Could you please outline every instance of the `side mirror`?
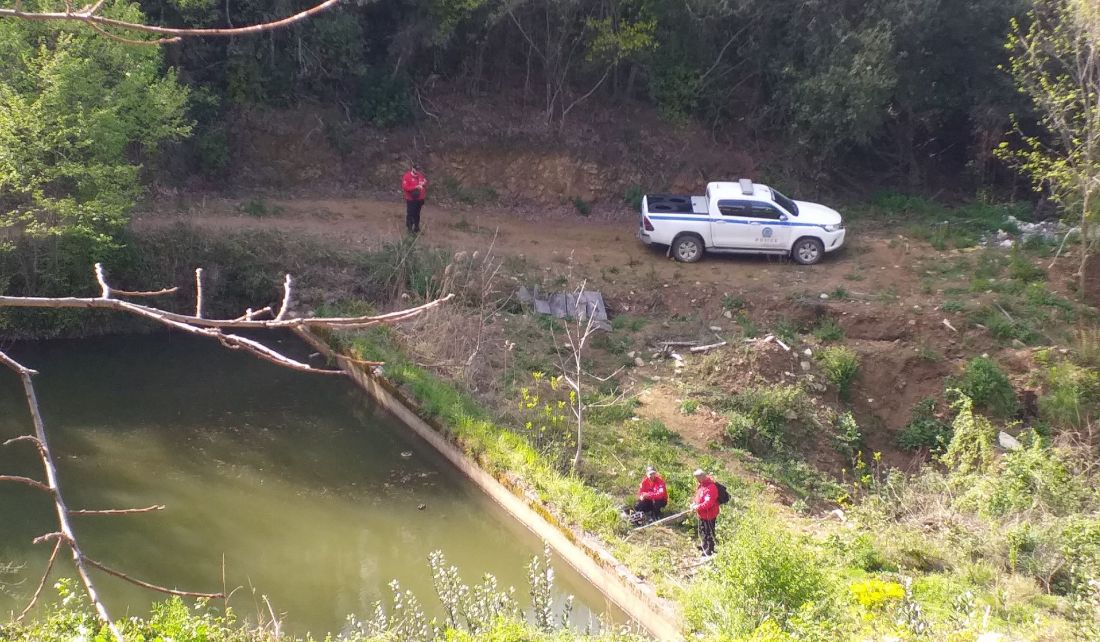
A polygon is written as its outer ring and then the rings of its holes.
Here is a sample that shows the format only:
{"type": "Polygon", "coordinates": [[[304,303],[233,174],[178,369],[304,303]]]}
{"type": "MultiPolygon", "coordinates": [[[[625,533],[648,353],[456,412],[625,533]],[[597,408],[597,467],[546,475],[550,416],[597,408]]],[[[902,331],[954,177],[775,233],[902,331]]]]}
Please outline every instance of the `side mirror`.
{"type": "Polygon", "coordinates": [[[786,221],[788,220],[788,216],[785,214],[781,214],[779,218],[780,221],[786,221]]]}

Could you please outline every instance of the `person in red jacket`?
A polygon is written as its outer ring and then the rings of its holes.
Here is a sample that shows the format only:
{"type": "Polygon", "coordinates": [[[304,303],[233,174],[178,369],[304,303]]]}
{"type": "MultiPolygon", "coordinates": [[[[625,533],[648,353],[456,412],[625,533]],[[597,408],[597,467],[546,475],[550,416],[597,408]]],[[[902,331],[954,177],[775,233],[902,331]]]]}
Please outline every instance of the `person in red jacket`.
{"type": "Polygon", "coordinates": [[[701,539],[701,549],[704,556],[708,557],[714,555],[716,547],[716,521],[720,511],[718,496],[718,490],[714,480],[701,469],[696,469],[693,474],[698,484],[691,508],[696,511],[699,519],[699,532],[701,539]]]}
{"type": "Polygon", "coordinates": [[[634,508],[634,512],[643,514],[651,521],[658,519],[661,511],[668,504],[668,497],[666,483],[653,466],[647,466],[645,476],[641,482],[634,508]]]}
{"type": "Polygon", "coordinates": [[[409,233],[420,233],[420,218],[421,210],[424,204],[426,189],[428,182],[426,178],[414,164],[402,177],[402,189],[404,193],[406,204],[406,225],[409,233]]]}

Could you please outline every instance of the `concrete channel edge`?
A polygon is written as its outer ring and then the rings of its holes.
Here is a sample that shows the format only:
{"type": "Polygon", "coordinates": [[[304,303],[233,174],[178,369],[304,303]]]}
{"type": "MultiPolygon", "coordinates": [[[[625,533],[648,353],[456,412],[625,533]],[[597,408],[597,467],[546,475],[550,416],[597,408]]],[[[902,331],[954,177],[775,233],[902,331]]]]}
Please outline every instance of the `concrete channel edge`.
{"type": "Polygon", "coordinates": [[[563,559],[603,594],[657,639],[675,642],[683,640],[680,618],[673,605],[656,594],[652,587],[633,574],[606,549],[594,536],[559,522],[532,496],[524,489],[506,479],[499,479],[484,469],[456,444],[448,427],[432,419],[421,416],[418,405],[385,377],[367,371],[362,365],[334,352],[322,338],[309,334],[301,334],[303,338],[321,352],[335,355],[341,369],[378,404],[403,422],[433,447],[518,521],[543,540],[563,559]]]}

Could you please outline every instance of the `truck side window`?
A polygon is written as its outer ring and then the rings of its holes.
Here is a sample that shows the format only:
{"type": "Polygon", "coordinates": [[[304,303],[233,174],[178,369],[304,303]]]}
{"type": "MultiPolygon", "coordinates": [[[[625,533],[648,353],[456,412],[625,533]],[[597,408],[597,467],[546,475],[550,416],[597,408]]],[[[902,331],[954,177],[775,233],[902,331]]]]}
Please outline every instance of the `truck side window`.
{"type": "Polygon", "coordinates": [[[746,205],[740,204],[719,204],[719,212],[724,216],[732,216],[747,217],[751,216],[750,210],[746,205]]]}
{"type": "Polygon", "coordinates": [[[766,204],[754,204],[752,207],[751,217],[761,219],[779,220],[781,213],[775,208],[766,204]]]}

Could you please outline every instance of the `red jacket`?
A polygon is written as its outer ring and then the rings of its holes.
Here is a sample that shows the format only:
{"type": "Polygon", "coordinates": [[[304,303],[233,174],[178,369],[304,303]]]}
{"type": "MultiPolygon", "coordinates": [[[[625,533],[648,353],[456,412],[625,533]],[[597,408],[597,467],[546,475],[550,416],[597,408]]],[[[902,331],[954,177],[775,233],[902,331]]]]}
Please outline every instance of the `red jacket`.
{"type": "Polygon", "coordinates": [[[402,189],[404,193],[406,201],[420,201],[424,200],[428,182],[424,175],[419,173],[414,174],[412,170],[408,170],[402,177],[402,189]]]}
{"type": "Polygon", "coordinates": [[[638,495],[639,500],[663,500],[667,501],[668,497],[665,480],[659,475],[655,475],[652,481],[648,475],[643,478],[639,488],[638,495]]]}
{"type": "Polygon", "coordinates": [[[718,500],[718,490],[713,479],[707,476],[698,485],[693,501],[696,506],[696,510],[700,519],[707,520],[713,520],[718,517],[720,510],[718,500]]]}

